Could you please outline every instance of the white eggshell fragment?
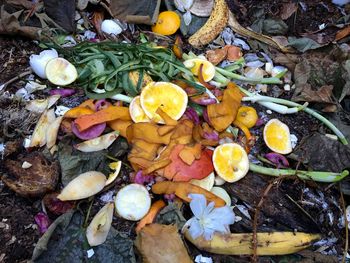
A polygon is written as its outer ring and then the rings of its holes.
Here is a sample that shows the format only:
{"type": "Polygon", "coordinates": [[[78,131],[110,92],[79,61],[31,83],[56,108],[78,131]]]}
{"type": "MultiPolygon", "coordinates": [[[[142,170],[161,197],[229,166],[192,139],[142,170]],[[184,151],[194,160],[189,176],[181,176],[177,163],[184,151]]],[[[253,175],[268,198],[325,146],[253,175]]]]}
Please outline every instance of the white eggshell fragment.
{"type": "Polygon", "coordinates": [[[81,174],[70,182],[68,184],[61,192],[61,193],[56,197],[62,201],[74,200],[78,200],[86,198],[94,195],[101,191],[104,187],[106,182],[106,176],[100,172],[94,171],[90,171],[81,174]]]}
{"type": "Polygon", "coordinates": [[[116,22],[112,20],[104,20],[101,25],[101,29],[104,33],[112,35],[118,35],[122,32],[122,28],[116,22]]]}
{"type": "Polygon", "coordinates": [[[88,227],[87,226],[86,235],[87,239],[90,246],[97,246],[105,242],[107,238],[111,225],[113,218],[114,204],[112,203],[108,203],[103,207],[99,210],[99,211],[94,217],[88,227]]]}
{"type": "Polygon", "coordinates": [[[115,199],[115,204],[116,210],[119,215],[125,219],[133,221],[137,221],[144,217],[148,212],[150,208],[151,204],[151,199],[149,193],[146,188],[142,185],[138,184],[130,184],[120,189],[115,199]]]}
{"type": "Polygon", "coordinates": [[[230,197],[226,190],[220,187],[213,187],[211,190],[211,192],[222,199],[226,202],[226,205],[231,206],[231,204],[232,202],[230,197]]]}
{"type": "Polygon", "coordinates": [[[37,55],[34,54],[30,56],[30,60],[29,62],[31,67],[35,74],[39,76],[41,78],[46,79],[47,77],[45,71],[46,66],[49,60],[53,59],[58,57],[58,54],[56,50],[54,49],[50,49],[52,50],[45,50],[39,53],[41,54],[37,55]]]}

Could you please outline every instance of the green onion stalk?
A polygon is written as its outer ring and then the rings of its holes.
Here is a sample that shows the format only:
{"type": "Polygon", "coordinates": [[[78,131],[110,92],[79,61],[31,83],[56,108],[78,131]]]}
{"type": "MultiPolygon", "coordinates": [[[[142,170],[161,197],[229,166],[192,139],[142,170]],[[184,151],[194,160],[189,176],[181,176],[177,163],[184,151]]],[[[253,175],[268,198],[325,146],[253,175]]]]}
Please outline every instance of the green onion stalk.
{"type": "Polygon", "coordinates": [[[317,182],[332,183],[337,182],[343,179],[347,176],[349,175],[349,171],[345,170],[340,173],[329,172],[313,171],[305,171],[289,169],[279,169],[269,168],[250,163],[249,165],[249,169],[251,172],[278,177],[279,176],[292,176],[294,175],[304,180],[312,180],[317,182]]]}
{"type": "MultiPolygon", "coordinates": [[[[315,111],[305,106],[288,100],[266,96],[259,95],[255,95],[245,89],[240,87],[240,90],[246,95],[252,98],[251,101],[255,101],[261,104],[266,106],[266,102],[272,103],[276,105],[294,107],[288,109],[293,109],[289,112],[291,113],[295,113],[299,111],[304,111],[317,119],[327,126],[328,128],[334,132],[334,133],[344,145],[348,145],[348,142],[344,135],[336,126],[323,116],[315,111]]],[[[274,108],[269,108],[272,109],[274,108]]]]}

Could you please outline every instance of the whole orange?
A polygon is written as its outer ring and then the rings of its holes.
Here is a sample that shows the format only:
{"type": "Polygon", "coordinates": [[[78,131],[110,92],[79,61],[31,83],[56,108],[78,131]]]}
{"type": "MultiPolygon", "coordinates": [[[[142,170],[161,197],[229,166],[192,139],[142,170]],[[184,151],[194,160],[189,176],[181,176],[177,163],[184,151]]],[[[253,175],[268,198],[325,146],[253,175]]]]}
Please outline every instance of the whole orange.
{"type": "Polygon", "coordinates": [[[167,36],[167,35],[171,35],[173,34],[179,29],[180,25],[180,21],[181,21],[179,16],[176,12],[172,11],[164,11],[159,14],[156,24],[152,27],[152,31],[155,33],[167,36]]]}
{"type": "Polygon", "coordinates": [[[258,119],[258,116],[256,111],[253,107],[245,106],[241,106],[238,110],[237,117],[236,115],[236,120],[237,120],[243,124],[248,128],[252,128],[256,123],[258,119]]]}

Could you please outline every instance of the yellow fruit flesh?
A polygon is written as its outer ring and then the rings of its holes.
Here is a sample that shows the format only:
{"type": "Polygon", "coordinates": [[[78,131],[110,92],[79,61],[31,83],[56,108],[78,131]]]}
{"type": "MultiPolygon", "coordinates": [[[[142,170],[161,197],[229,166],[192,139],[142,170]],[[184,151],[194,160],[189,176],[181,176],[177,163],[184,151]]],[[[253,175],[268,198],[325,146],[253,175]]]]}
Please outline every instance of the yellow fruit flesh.
{"type": "Polygon", "coordinates": [[[130,104],[129,109],[131,118],[135,123],[142,122],[149,122],[150,120],[147,116],[143,109],[142,109],[140,101],[140,96],[138,96],[134,98],[130,104]]]}
{"type": "Polygon", "coordinates": [[[64,86],[69,84],[76,80],[77,76],[77,72],[75,67],[68,61],[62,58],[56,58],[51,60],[47,63],[45,71],[48,79],[52,84],[64,86]]]}
{"type": "Polygon", "coordinates": [[[243,124],[249,129],[255,126],[256,123],[258,119],[258,116],[255,109],[251,107],[245,106],[241,106],[238,110],[237,116],[236,119],[237,120],[243,124]]]}
{"type": "Polygon", "coordinates": [[[270,149],[276,152],[284,154],[291,152],[291,146],[289,130],[287,126],[281,122],[277,120],[273,120],[272,122],[267,123],[265,128],[264,131],[264,138],[265,142],[270,149]]]}
{"type": "Polygon", "coordinates": [[[173,119],[178,120],[182,116],[186,109],[188,98],[186,93],[183,89],[176,85],[171,83],[165,82],[159,82],[157,83],[152,83],[145,87],[141,94],[141,98],[140,99],[142,108],[148,117],[153,120],[157,122],[163,122],[162,118],[157,114],[156,115],[156,111],[159,107],[173,119]]]}
{"type": "Polygon", "coordinates": [[[233,182],[239,180],[245,175],[248,170],[249,166],[248,158],[246,153],[242,147],[236,144],[224,144],[216,148],[213,157],[213,161],[215,169],[219,176],[225,180],[229,182],[233,182]]]}
{"type": "Polygon", "coordinates": [[[215,74],[215,68],[213,64],[206,60],[202,59],[191,59],[184,62],[184,65],[191,70],[192,73],[196,76],[198,76],[200,65],[203,64],[202,74],[203,76],[204,81],[208,82],[208,81],[212,80],[215,74]]]}

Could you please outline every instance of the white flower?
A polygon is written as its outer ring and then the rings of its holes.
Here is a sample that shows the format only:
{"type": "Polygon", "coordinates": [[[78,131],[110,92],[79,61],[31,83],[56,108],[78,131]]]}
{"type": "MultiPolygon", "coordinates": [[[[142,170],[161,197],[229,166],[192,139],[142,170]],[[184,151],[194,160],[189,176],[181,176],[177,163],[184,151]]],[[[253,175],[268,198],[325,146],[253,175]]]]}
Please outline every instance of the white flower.
{"type": "Polygon", "coordinates": [[[35,74],[36,74],[41,78],[45,79],[47,78],[46,76],[45,69],[48,62],[50,60],[58,57],[58,54],[56,50],[54,49],[50,49],[52,50],[45,50],[39,53],[41,54],[37,55],[34,54],[30,56],[30,60],[29,62],[31,67],[35,74]]]}
{"type": "Polygon", "coordinates": [[[191,219],[187,221],[183,228],[183,232],[187,227],[189,232],[189,233],[193,239],[195,239],[203,235],[206,240],[211,240],[214,232],[226,233],[230,233],[229,225],[235,223],[235,216],[231,208],[227,206],[216,208],[214,206],[214,202],[209,203],[207,207],[207,202],[205,196],[200,194],[190,194],[188,198],[191,198],[190,207],[194,215],[191,219]]]}

